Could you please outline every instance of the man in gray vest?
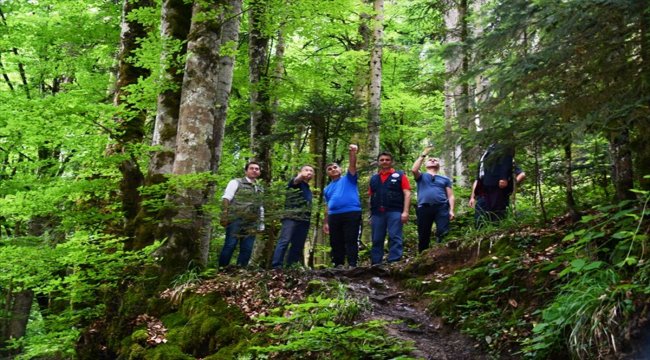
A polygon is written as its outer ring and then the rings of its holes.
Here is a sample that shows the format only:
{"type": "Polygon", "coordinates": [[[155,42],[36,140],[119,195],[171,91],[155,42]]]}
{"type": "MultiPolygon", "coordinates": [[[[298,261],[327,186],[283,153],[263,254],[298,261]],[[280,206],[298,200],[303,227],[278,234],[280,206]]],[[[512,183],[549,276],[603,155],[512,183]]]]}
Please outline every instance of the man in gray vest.
{"type": "Polygon", "coordinates": [[[261,171],[260,166],[257,162],[251,161],[245,167],[245,177],[230,180],[222,197],[222,210],[220,222],[226,229],[225,242],[219,258],[219,267],[228,266],[236,246],[239,241],[239,254],[237,260],[237,266],[247,266],[250,260],[255,241],[255,235],[257,231],[263,230],[263,223],[264,209],[262,205],[262,195],[263,189],[256,183],[261,171]]]}

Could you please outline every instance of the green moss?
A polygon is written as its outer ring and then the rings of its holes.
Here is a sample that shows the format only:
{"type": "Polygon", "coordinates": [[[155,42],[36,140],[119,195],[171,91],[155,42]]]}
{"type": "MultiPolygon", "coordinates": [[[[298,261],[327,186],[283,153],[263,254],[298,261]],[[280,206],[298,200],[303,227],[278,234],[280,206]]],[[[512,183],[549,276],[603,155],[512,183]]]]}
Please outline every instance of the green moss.
{"type": "Polygon", "coordinates": [[[195,358],[183,352],[179,346],[172,344],[164,344],[148,350],[147,351],[144,358],[146,360],[195,360],[195,358]]]}
{"type": "Polygon", "coordinates": [[[146,353],[146,349],[142,346],[138,344],[132,344],[129,349],[128,357],[126,357],[130,360],[139,360],[144,359],[146,353]]]}
{"type": "Polygon", "coordinates": [[[148,337],[148,334],[146,329],[141,329],[134,331],[131,335],[131,340],[136,343],[145,343],[148,337]]]}
{"type": "Polygon", "coordinates": [[[161,320],[165,326],[169,329],[170,328],[181,327],[185,325],[188,321],[188,318],[181,313],[179,312],[173,312],[162,317],[161,320]]]}

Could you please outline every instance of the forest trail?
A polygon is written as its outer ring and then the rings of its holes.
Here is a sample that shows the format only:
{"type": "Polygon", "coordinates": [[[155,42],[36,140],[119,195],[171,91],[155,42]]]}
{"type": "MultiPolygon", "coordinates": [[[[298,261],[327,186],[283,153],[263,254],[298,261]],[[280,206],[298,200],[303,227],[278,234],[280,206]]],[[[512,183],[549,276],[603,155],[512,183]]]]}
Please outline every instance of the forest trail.
{"type": "Polygon", "coordinates": [[[387,330],[390,335],[399,339],[413,342],[414,350],[410,355],[418,359],[435,360],[489,359],[488,355],[483,351],[477,342],[446,325],[441,318],[433,317],[427,314],[425,301],[409,290],[404,288],[388,269],[384,267],[358,267],[350,270],[328,269],[314,271],[314,278],[329,279],[333,278],[342,283],[347,285],[349,292],[356,298],[368,298],[372,305],[372,310],[364,317],[363,321],[380,320],[388,322],[387,330]]]}

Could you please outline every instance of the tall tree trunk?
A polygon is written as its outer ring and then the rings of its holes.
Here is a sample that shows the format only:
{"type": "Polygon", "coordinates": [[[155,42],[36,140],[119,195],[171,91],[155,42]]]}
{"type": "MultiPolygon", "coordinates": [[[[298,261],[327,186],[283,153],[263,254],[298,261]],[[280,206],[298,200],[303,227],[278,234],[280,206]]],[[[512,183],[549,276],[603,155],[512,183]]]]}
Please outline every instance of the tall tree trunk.
{"type": "Polygon", "coordinates": [[[318,196],[315,202],[317,211],[314,227],[314,231],[309,246],[308,266],[313,267],[317,265],[327,263],[326,255],[315,252],[319,249],[326,248],[327,246],[322,228],[323,223],[322,212],[324,205],[324,200],[323,191],[326,185],[326,179],[325,166],[327,162],[327,145],[329,141],[329,120],[315,113],[311,121],[310,143],[310,152],[315,155],[316,162],[315,165],[316,172],[314,182],[314,186],[315,192],[318,196]]]}
{"type": "MultiPolygon", "coordinates": [[[[274,100],[272,95],[274,83],[271,79],[270,69],[271,59],[270,51],[271,45],[271,25],[268,21],[267,10],[269,6],[269,0],[252,0],[249,5],[249,82],[250,88],[251,148],[255,158],[260,164],[262,168],[261,180],[266,184],[270,184],[273,176],[272,171],[272,145],[271,136],[273,127],[276,121],[274,111],[274,100]]],[[[273,250],[274,226],[267,226],[265,231],[257,238],[251,259],[252,263],[265,268],[273,250]]]]}
{"type": "Polygon", "coordinates": [[[131,247],[135,232],[135,219],[140,210],[141,198],[138,188],[143,184],[144,176],[138,165],[137,160],[131,151],[130,146],[141,143],[144,138],[144,125],[146,117],[145,111],[136,108],[130,104],[127,99],[129,94],[126,87],[137,82],[140,77],[145,77],[149,75],[149,71],[133,64],[131,60],[139,46],[137,40],[147,36],[147,30],[140,24],[128,19],[129,15],[141,9],[151,6],[151,2],[147,0],[124,0],[122,15],[122,29],[120,39],[120,50],[118,56],[118,66],[114,97],[114,106],[124,106],[126,110],[122,116],[116,119],[118,127],[114,137],[117,142],[112,152],[124,155],[124,159],[119,166],[122,177],[120,186],[122,209],[125,220],[124,235],[128,236],[127,247],[131,247]]]}
{"type": "MultiPolygon", "coordinates": [[[[237,16],[230,12],[232,7],[229,1],[218,1],[207,4],[198,1],[193,7],[193,13],[188,45],[188,56],[184,73],[180,108],[175,160],[172,172],[175,175],[210,173],[216,169],[216,149],[221,149],[220,138],[215,138],[215,134],[222,133],[224,118],[220,117],[218,107],[214,106],[228,97],[221,92],[229,93],[230,89],[223,88],[220,77],[221,59],[219,55],[222,45],[224,11],[226,11],[229,19],[238,21],[237,16]],[[205,16],[216,13],[221,16],[205,16]]],[[[203,266],[207,264],[207,247],[205,243],[210,236],[211,216],[203,207],[214,196],[214,185],[189,186],[180,189],[171,199],[177,208],[171,224],[169,240],[160,250],[163,261],[163,281],[184,270],[190,265],[203,266]]]]}
{"type": "Polygon", "coordinates": [[[265,15],[269,0],[252,0],[250,4],[249,17],[249,80],[250,86],[251,148],[256,160],[260,162],[262,169],[261,179],[267,184],[272,180],[271,157],[272,144],[269,138],[275,121],[271,104],[271,82],[268,74],[270,62],[269,50],[270,40],[268,25],[265,15]]]}
{"type": "Polygon", "coordinates": [[[183,74],[178,65],[180,60],[186,55],[187,46],[183,44],[179,50],[174,48],[186,40],[190,29],[192,12],[192,6],[183,0],[165,0],[162,5],[160,30],[163,47],[161,57],[163,90],[157,97],[157,112],[153,136],[152,145],[162,148],[153,153],[148,172],[147,184],[156,184],[164,181],[164,175],[171,174],[173,168],[181,94],[183,79],[183,74]]]}
{"type": "MultiPolygon", "coordinates": [[[[645,178],[646,175],[650,175],[650,143],[647,139],[647,129],[650,128],[650,118],[647,111],[635,121],[634,133],[632,141],[635,149],[639,149],[635,153],[635,175],[638,179],[641,188],[645,190],[650,190],[650,178],[645,178]]],[[[641,84],[640,98],[650,99],[650,12],[647,8],[647,2],[639,1],[635,6],[639,6],[638,13],[641,14],[639,26],[640,31],[639,42],[639,46],[641,57],[641,80],[637,83],[641,84]]],[[[650,101],[646,101],[646,108],[650,108],[650,101]]]]}
{"type": "MultiPolygon", "coordinates": [[[[166,175],[171,174],[175,155],[176,140],[183,76],[179,63],[186,53],[187,47],[185,43],[190,28],[192,12],[192,6],[183,0],[166,0],[162,3],[160,32],[163,50],[161,56],[162,76],[161,80],[163,88],[157,99],[157,112],[153,135],[152,145],[158,147],[152,154],[144,184],[148,186],[159,184],[166,181],[166,175]],[[185,44],[178,48],[179,44],[185,44]]],[[[135,220],[133,244],[126,249],[140,249],[152,243],[155,239],[165,237],[159,232],[164,228],[162,214],[155,214],[145,206],[141,207],[135,220]]],[[[161,194],[157,197],[165,196],[161,194]]]]}
{"type": "Polygon", "coordinates": [[[616,199],[620,201],[623,200],[631,200],[635,198],[634,192],[629,191],[634,187],[633,178],[633,174],[632,153],[630,148],[629,129],[622,129],[621,131],[613,132],[610,136],[610,151],[612,158],[613,169],[613,174],[612,178],[614,182],[616,192],[616,199]]]}
{"type": "Polygon", "coordinates": [[[379,155],[380,137],[381,94],[382,82],[382,66],[383,44],[383,38],[384,0],[374,0],[373,6],[374,10],[374,14],[372,24],[373,33],[372,34],[372,43],[370,65],[370,81],[369,102],[367,127],[368,131],[368,136],[366,153],[368,158],[374,160],[379,155]]]}
{"type": "Polygon", "coordinates": [[[544,224],[548,223],[547,222],[547,215],[544,198],[542,190],[542,183],[540,165],[539,160],[540,150],[540,146],[538,142],[535,142],[534,147],[534,173],[535,189],[536,189],[535,196],[536,199],[538,194],[539,200],[540,208],[542,212],[542,216],[544,224]]]}
{"type": "MultiPolygon", "coordinates": [[[[446,123],[445,130],[446,140],[441,149],[449,149],[442,154],[448,176],[455,178],[459,184],[465,184],[467,176],[467,164],[478,156],[476,150],[461,143],[458,131],[476,131],[473,119],[469,119],[470,90],[467,81],[460,82],[459,78],[465,74],[469,66],[468,51],[459,46],[451,57],[445,60],[446,75],[445,88],[445,117],[446,123]]],[[[451,5],[447,10],[444,16],[447,31],[445,43],[458,44],[465,42],[468,36],[468,26],[467,22],[469,7],[467,0],[461,0],[455,5],[451,5]]]]}

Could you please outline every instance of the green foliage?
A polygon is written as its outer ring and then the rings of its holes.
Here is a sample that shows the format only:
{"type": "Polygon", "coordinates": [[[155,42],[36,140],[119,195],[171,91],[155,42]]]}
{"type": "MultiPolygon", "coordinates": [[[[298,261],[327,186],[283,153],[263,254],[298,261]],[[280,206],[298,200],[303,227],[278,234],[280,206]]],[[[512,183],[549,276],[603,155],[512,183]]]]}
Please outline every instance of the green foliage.
{"type": "Polygon", "coordinates": [[[637,309],[634,299],[647,297],[648,289],[646,276],[648,267],[646,259],[647,234],[639,231],[648,225],[645,217],[647,213],[648,191],[637,191],[644,197],[640,203],[624,202],[614,206],[601,206],[596,208],[593,213],[582,218],[579,228],[565,236],[563,241],[570,243],[558,259],[546,267],[547,271],[566,264],[558,274],[558,278],[570,278],[565,284],[558,285],[558,295],[541,312],[541,321],[534,326],[533,336],[524,341],[524,351],[528,357],[544,358],[567,347],[576,358],[590,358],[594,353],[603,358],[614,353],[621,347],[620,340],[632,315],[637,309]]]}
{"type": "MultiPolygon", "coordinates": [[[[42,316],[35,308],[32,316],[33,320],[28,325],[27,336],[13,343],[18,348],[23,348],[23,353],[17,358],[26,359],[42,356],[67,356],[74,353],[75,344],[80,333],[79,328],[102,316],[106,306],[111,300],[116,290],[126,282],[135,280],[138,276],[136,269],[152,261],[150,255],[157,245],[146,248],[138,252],[127,252],[122,249],[122,239],[101,235],[77,232],[65,242],[52,247],[41,247],[39,242],[32,242],[32,246],[17,246],[7,242],[0,243],[0,256],[7,260],[0,265],[0,288],[17,290],[28,289],[52,302],[49,311],[44,310],[42,316]]],[[[31,239],[23,239],[27,242],[31,239]]]]}
{"type": "Polygon", "coordinates": [[[344,286],[340,284],[337,298],[329,298],[318,295],[309,297],[301,304],[292,304],[273,310],[271,315],[259,318],[258,322],[274,330],[270,336],[273,344],[262,346],[255,346],[250,349],[259,354],[281,355],[290,358],[300,358],[308,354],[309,358],[320,359],[334,358],[347,359],[356,359],[360,358],[377,359],[393,358],[400,355],[408,354],[412,350],[412,345],[403,343],[391,337],[386,337],[383,327],[384,323],[380,321],[375,321],[360,323],[356,321],[364,310],[370,307],[367,299],[358,300],[347,296],[344,286]]]}
{"type": "Polygon", "coordinates": [[[613,269],[583,269],[582,276],[576,278],[562,287],[561,291],[551,304],[542,311],[541,321],[534,326],[533,337],[525,341],[524,351],[528,357],[539,358],[546,358],[562,351],[565,345],[578,358],[600,358],[613,354],[620,345],[617,340],[620,336],[625,324],[624,320],[629,317],[634,310],[632,294],[640,290],[640,285],[622,282],[619,275],[613,269]]]}

